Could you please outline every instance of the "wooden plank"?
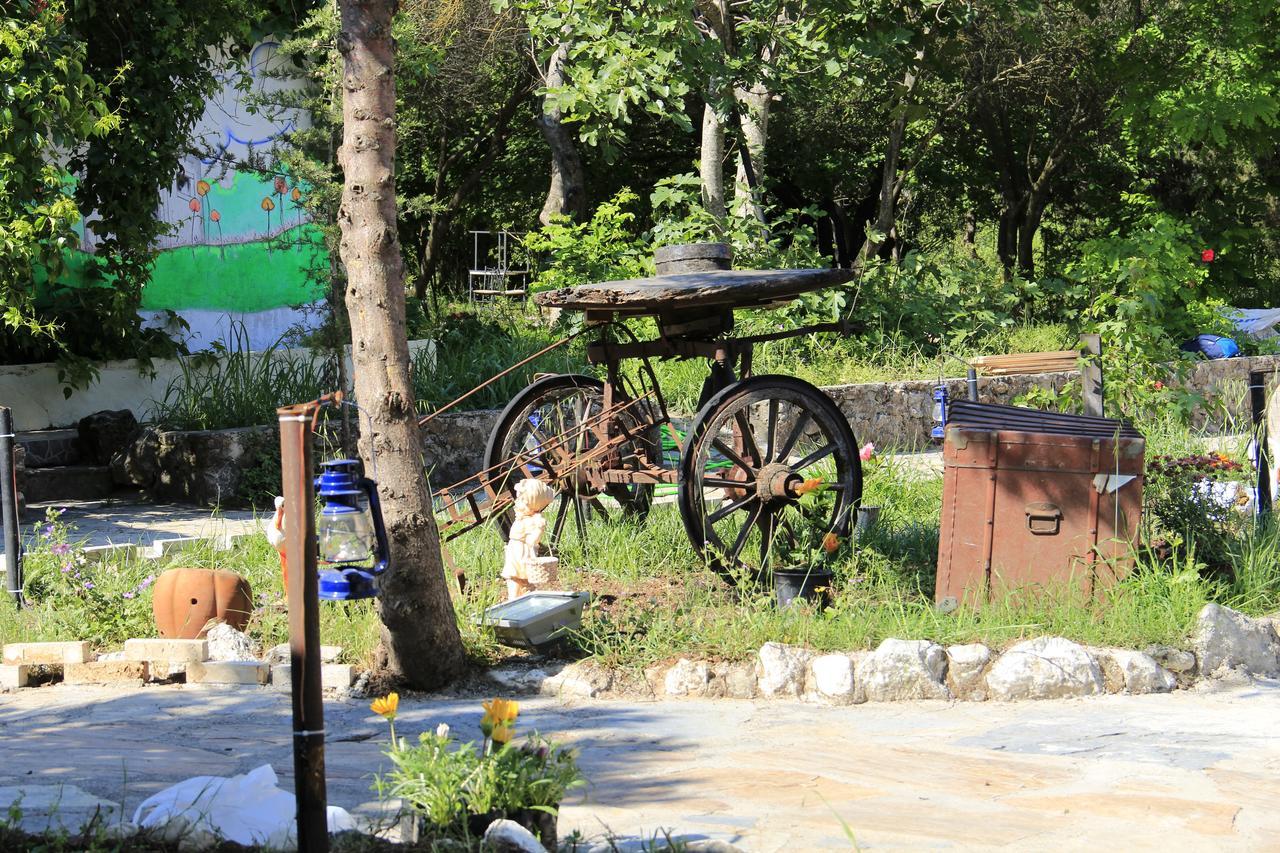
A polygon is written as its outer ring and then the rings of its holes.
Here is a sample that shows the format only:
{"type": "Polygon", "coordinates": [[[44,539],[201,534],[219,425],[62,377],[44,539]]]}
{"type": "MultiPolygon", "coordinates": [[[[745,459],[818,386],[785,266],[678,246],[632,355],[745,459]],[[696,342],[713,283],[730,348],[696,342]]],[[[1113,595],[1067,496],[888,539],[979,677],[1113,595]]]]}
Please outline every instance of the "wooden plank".
{"type": "Polygon", "coordinates": [[[987,375],[1003,375],[1023,373],[1065,372],[1077,370],[1080,354],[1076,349],[1050,352],[980,356],[970,359],[970,365],[978,371],[987,375]]]}
{"type": "Polygon", "coordinates": [[[730,270],[690,273],[597,283],[538,293],[533,298],[538,305],[578,310],[599,309],[625,311],[677,310],[683,308],[720,306],[739,307],[772,303],[808,292],[845,283],[854,279],[853,272],[841,269],[808,269],[804,270],[730,270]]]}

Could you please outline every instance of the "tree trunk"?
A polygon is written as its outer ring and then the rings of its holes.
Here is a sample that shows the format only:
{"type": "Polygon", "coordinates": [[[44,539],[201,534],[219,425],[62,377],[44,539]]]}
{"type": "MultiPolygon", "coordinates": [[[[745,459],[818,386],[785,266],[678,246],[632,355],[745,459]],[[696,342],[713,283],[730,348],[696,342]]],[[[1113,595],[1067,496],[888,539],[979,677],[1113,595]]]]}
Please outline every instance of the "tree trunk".
{"type": "MultiPolygon", "coordinates": [[[[879,254],[895,232],[897,206],[903,185],[903,178],[899,175],[902,149],[908,124],[905,107],[903,113],[895,119],[891,127],[887,144],[876,216],[872,230],[880,235],[879,240],[868,234],[860,252],[861,257],[868,259],[879,254]]],[[[904,73],[902,98],[904,103],[914,89],[918,75],[914,69],[909,69],[904,73]]],[[[923,53],[916,53],[916,62],[923,60],[923,53]]]]}
{"type": "Polygon", "coordinates": [[[737,161],[735,192],[735,209],[739,216],[751,215],[764,223],[765,217],[761,202],[764,178],[768,124],[772,95],[761,83],[749,89],[737,89],[735,95],[740,106],[739,122],[746,156],[740,151],[737,161]]]}
{"type": "Polygon", "coordinates": [[[348,273],[346,299],[353,340],[354,384],[365,419],[358,444],[369,474],[376,474],[391,546],[391,566],[384,577],[377,607],[383,624],[381,654],[388,669],[412,688],[427,690],[448,682],[465,669],[465,658],[446,584],[431,498],[421,461],[405,325],[404,273],[398,238],[394,181],[395,129],[394,41],[390,31],[396,0],[341,0],[341,31],[337,42],[343,57],[343,143],[338,156],[345,180],[339,214],[341,256],[348,273]]]}
{"type": "Polygon", "coordinates": [[[976,241],[976,215],[973,208],[965,210],[963,222],[963,239],[970,257],[977,258],[976,241]]]}
{"type": "Polygon", "coordinates": [[[701,133],[701,148],[699,168],[703,208],[718,220],[723,220],[727,214],[724,186],[724,127],[711,105],[705,105],[701,133]]]}
{"type": "MultiPolygon", "coordinates": [[[[586,219],[587,209],[584,168],[572,134],[563,123],[563,114],[558,106],[548,111],[544,107],[538,118],[538,126],[552,153],[551,184],[538,220],[544,225],[549,224],[553,215],[565,215],[580,221],[586,219]]],[[[550,57],[545,77],[545,85],[550,89],[564,85],[563,66],[568,57],[568,43],[561,43],[550,57]]]]}

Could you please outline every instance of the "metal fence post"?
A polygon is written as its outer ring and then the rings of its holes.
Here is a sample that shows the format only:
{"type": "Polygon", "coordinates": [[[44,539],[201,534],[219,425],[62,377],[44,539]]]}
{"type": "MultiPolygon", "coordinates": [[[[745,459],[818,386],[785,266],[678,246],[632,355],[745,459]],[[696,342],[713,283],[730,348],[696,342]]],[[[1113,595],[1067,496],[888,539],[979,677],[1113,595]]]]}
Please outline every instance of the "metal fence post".
{"type": "Polygon", "coordinates": [[[3,517],[3,543],[5,558],[6,587],[18,608],[23,607],[22,590],[23,583],[22,568],[22,556],[18,514],[14,425],[11,409],[0,406],[0,513],[3,517]]]}
{"type": "Polygon", "coordinates": [[[1257,511],[1260,518],[1271,516],[1272,507],[1271,478],[1269,472],[1269,464],[1265,418],[1267,403],[1265,373],[1260,371],[1250,371],[1249,376],[1250,405],[1254,439],[1256,444],[1257,480],[1257,511]]]}
{"type": "Polygon", "coordinates": [[[314,497],[312,474],[312,423],[317,404],[311,403],[279,409],[283,484],[285,503],[285,552],[289,567],[287,589],[291,666],[291,685],[298,850],[323,853],[329,849],[324,751],[324,735],[314,497]]]}

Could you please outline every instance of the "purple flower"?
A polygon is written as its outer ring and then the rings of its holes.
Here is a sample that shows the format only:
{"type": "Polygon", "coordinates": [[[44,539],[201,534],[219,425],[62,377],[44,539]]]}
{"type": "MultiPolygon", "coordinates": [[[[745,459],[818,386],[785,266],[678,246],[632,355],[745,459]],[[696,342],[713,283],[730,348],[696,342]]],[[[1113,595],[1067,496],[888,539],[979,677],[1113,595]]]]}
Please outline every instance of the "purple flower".
{"type": "Polygon", "coordinates": [[[73,567],[69,562],[61,567],[61,572],[65,574],[70,572],[73,567]]]}
{"type": "Polygon", "coordinates": [[[140,591],[144,590],[150,586],[154,579],[154,575],[149,575],[138,585],[137,589],[140,591]]]}
{"type": "Polygon", "coordinates": [[[53,546],[51,550],[54,555],[62,556],[70,552],[71,546],[65,543],[60,543],[53,546]]]}
{"type": "Polygon", "coordinates": [[[85,581],[82,587],[86,590],[91,590],[94,588],[94,584],[90,581],[85,581]]]}
{"type": "Polygon", "coordinates": [[[129,591],[122,594],[124,599],[132,599],[136,596],[136,592],[129,591]]]}
{"type": "Polygon", "coordinates": [[[52,535],[54,528],[52,524],[48,524],[43,527],[40,533],[40,535],[44,537],[48,537],[52,535]]]}

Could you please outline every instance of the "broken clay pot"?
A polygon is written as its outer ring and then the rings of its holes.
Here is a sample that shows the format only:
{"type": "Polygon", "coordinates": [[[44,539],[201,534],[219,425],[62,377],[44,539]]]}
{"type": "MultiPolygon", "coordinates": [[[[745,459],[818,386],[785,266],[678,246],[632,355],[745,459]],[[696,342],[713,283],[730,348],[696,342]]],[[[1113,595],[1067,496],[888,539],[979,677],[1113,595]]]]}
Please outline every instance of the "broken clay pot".
{"type": "Polygon", "coordinates": [[[163,638],[184,639],[204,638],[208,626],[214,621],[223,621],[241,632],[247,624],[252,611],[252,592],[248,580],[232,571],[210,569],[178,568],[163,572],[154,584],[153,613],[159,633],[163,638]]]}

